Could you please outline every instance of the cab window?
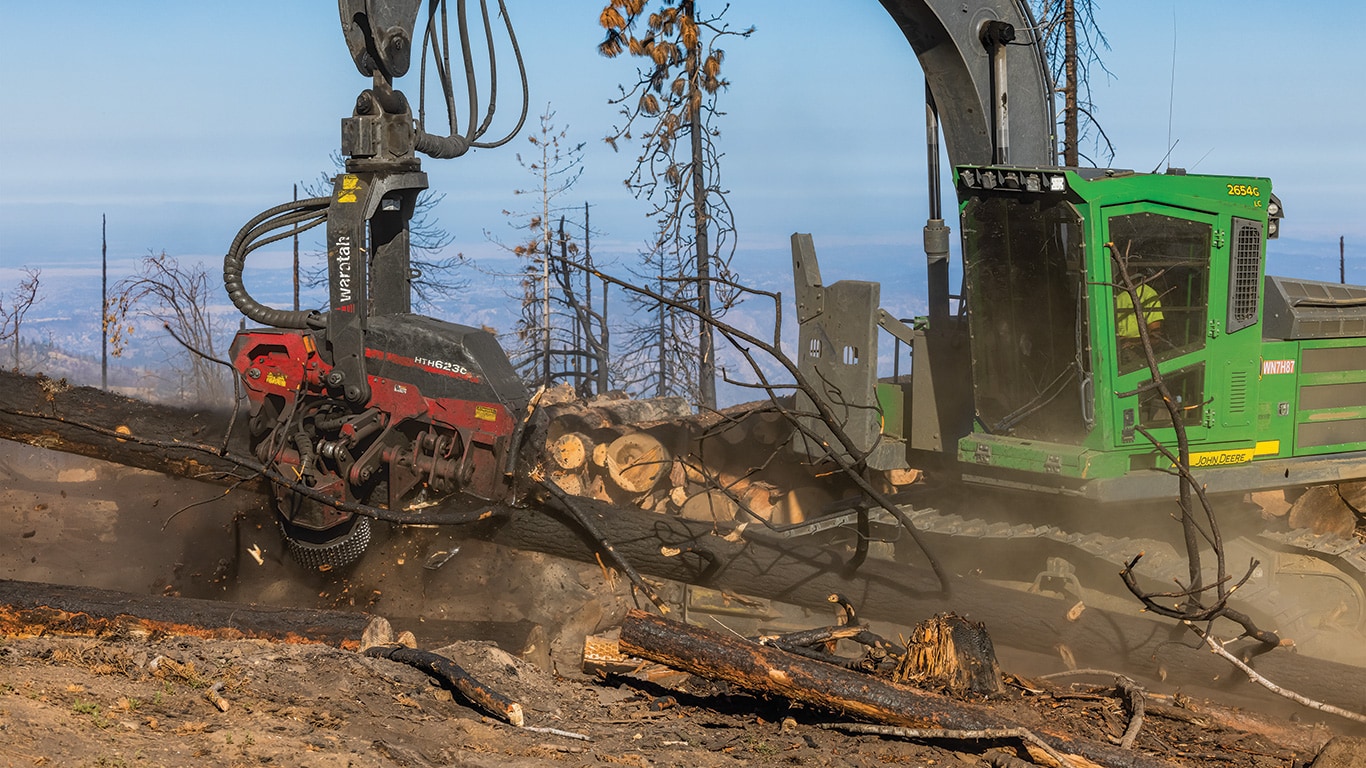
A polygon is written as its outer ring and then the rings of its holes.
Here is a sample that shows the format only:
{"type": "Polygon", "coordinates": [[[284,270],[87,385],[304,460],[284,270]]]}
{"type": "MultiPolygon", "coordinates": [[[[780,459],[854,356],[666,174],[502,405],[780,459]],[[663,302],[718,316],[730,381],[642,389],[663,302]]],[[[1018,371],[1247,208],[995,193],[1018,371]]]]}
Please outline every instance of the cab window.
{"type": "Polygon", "coordinates": [[[1109,222],[1109,235],[1135,287],[1141,312],[1135,309],[1133,296],[1117,286],[1121,281],[1121,265],[1112,263],[1115,325],[1118,367],[1120,374],[1130,373],[1146,367],[1141,341],[1140,316],[1146,326],[1157,360],[1161,362],[1199,349],[1204,343],[1207,328],[1209,263],[1212,228],[1209,224],[1156,213],[1137,213],[1112,217],[1109,222]]]}

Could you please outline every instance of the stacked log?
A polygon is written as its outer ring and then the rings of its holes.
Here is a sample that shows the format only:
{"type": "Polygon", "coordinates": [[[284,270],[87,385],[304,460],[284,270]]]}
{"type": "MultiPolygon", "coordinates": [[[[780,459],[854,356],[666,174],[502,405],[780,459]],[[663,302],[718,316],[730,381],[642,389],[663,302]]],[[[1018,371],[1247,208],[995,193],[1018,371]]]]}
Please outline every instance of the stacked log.
{"type": "MultiPolygon", "coordinates": [[[[793,427],[788,417],[764,402],[736,407],[717,414],[692,414],[681,398],[629,401],[598,398],[591,401],[558,402],[546,408],[547,419],[541,460],[546,474],[560,489],[574,495],[712,523],[751,522],[780,526],[798,523],[821,514],[838,495],[828,490],[829,475],[821,476],[789,449],[793,427]]],[[[917,475],[902,473],[894,481],[890,476],[882,483],[893,490],[897,482],[913,482],[917,475]]]]}

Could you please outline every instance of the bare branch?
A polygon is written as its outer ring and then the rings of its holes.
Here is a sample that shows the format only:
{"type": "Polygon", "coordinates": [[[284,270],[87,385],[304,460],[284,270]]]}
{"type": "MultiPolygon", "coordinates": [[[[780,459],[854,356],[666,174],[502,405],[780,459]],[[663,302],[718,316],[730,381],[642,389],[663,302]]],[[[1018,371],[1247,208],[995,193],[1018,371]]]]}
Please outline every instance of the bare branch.
{"type": "Polygon", "coordinates": [[[1187,622],[1191,629],[1198,634],[1210,649],[1239,669],[1253,682],[1277,694],[1310,708],[1362,723],[1366,723],[1366,715],[1354,712],[1311,699],[1296,692],[1276,684],[1258,673],[1227,650],[1222,642],[1217,639],[1210,633],[1199,628],[1192,623],[1187,622]]]}

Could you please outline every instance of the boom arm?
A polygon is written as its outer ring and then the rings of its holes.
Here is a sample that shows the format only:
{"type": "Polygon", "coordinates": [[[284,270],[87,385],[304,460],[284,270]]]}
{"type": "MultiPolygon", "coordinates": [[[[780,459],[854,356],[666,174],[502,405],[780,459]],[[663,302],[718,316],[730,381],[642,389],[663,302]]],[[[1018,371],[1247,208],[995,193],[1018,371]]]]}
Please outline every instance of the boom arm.
{"type": "MultiPolygon", "coordinates": [[[[1034,20],[1024,0],[881,0],[882,5],[896,22],[917,55],[927,83],[940,112],[943,135],[951,165],[1000,162],[994,151],[995,115],[1003,111],[1011,165],[1051,166],[1056,164],[1055,117],[1052,81],[1042,45],[1031,44],[1037,39],[1034,20]],[[1009,99],[1003,81],[993,88],[993,59],[984,40],[993,29],[989,22],[1002,22],[1013,27],[1017,43],[998,45],[1004,66],[1009,72],[1009,99]]],[[[919,87],[910,90],[918,95],[919,87]]]]}

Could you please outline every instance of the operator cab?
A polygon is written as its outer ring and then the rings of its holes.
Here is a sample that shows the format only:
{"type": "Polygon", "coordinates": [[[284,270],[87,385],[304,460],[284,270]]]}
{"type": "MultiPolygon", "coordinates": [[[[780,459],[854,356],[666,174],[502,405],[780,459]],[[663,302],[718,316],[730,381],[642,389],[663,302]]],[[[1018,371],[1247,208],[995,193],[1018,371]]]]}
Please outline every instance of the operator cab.
{"type": "Polygon", "coordinates": [[[1281,211],[1267,179],[1101,170],[960,167],[957,173],[974,399],[974,430],[958,442],[959,459],[984,479],[1093,496],[1109,481],[1170,465],[1144,433],[1175,451],[1176,441],[1169,414],[1152,382],[1145,343],[1179,409],[1194,458],[1217,464],[1249,462],[1257,448],[1257,379],[1262,358],[1261,307],[1265,239],[1275,236],[1281,211]]]}

